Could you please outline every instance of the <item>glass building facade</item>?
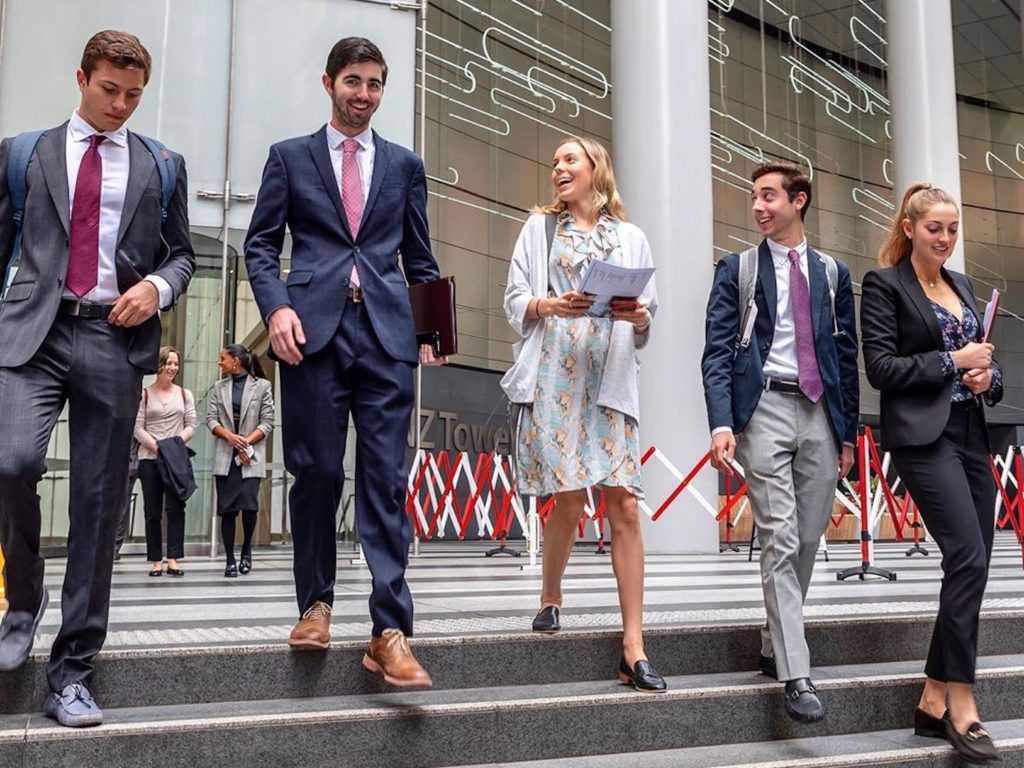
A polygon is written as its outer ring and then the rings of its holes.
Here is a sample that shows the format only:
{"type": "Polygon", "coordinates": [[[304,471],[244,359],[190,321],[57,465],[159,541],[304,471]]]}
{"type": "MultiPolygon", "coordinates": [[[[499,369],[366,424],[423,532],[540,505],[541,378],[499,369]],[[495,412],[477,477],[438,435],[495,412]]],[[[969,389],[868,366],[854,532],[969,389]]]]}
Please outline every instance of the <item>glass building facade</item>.
{"type": "MultiPolygon", "coordinates": [[[[598,137],[612,149],[613,101],[645,99],[645,53],[636,51],[635,82],[615,84],[610,77],[614,39],[609,0],[430,0],[423,11],[370,0],[98,0],[87,5],[69,0],[1,0],[0,134],[59,124],[78,102],[72,76],[85,38],[94,30],[112,26],[136,32],[153,53],[157,70],[131,127],[158,137],[186,156],[198,268],[187,298],[165,318],[166,340],[184,353],[183,383],[196,393],[201,420],[223,342],[242,341],[265,354],[267,341],[246,281],[241,246],[268,147],[274,141],[315,130],[330,114],[318,77],[331,44],[347,34],[362,34],[379,42],[392,69],[381,109],[373,123],[382,135],[420,151],[427,167],[431,232],[442,272],[457,276],[461,349],[452,367],[423,372],[426,441],[435,449],[479,448],[455,436],[501,425],[504,409],[496,379],[511,363],[513,335],[501,310],[509,257],[530,207],[550,199],[549,161],[561,136],[583,133],[598,137]],[[46,40],[46,60],[39,61],[39,40],[46,40]]],[[[886,6],[878,0],[712,0],[706,4],[710,76],[714,244],[709,260],[757,242],[749,211],[749,173],[764,158],[786,158],[806,167],[814,179],[814,201],[807,221],[809,241],[848,264],[856,284],[873,265],[894,206],[886,6]]],[[[994,286],[1005,293],[995,337],[1008,394],[990,420],[1006,426],[1002,440],[1024,419],[1024,62],[1020,0],[951,0],[966,265],[983,300],[994,286]]],[[[63,422],[54,437],[44,489],[44,533],[59,543],[66,528],[66,443],[63,422]]],[[[208,548],[212,520],[211,437],[200,428],[195,442],[200,490],[188,505],[188,538],[208,548]]],[[[287,534],[286,477],[275,438],[271,476],[264,488],[263,538],[287,534]]],[[[864,419],[877,417],[877,398],[863,379],[864,419]]]]}

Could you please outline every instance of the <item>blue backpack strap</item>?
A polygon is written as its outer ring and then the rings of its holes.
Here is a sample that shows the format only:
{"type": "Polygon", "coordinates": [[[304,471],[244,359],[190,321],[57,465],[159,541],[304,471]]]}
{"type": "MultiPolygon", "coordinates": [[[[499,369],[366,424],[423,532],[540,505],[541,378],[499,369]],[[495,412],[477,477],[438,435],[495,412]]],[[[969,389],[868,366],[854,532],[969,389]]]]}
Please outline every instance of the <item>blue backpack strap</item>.
{"type": "Polygon", "coordinates": [[[8,190],[11,201],[14,227],[14,239],[11,256],[7,270],[0,282],[0,294],[3,293],[16,266],[20,251],[20,244],[27,194],[27,169],[32,155],[38,142],[45,133],[44,129],[20,133],[12,139],[8,158],[7,175],[8,190]]]}
{"type": "Polygon", "coordinates": [[[155,160],[161,181],[161,215],[162,223],[166,222],[170,203],[176,186],[176,164],[170,153],[162,143],[154,139],[140,134],[133,134],[145,145],[155,160]]]}

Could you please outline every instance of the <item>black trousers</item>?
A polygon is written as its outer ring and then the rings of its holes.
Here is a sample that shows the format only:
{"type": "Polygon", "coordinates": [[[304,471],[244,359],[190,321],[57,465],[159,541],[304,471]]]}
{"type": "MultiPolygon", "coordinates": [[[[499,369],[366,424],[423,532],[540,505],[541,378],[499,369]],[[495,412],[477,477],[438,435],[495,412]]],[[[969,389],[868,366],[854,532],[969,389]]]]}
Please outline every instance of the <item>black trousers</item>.
{"type": "Polygon", "coordinates": [[[940,593],[938,614],[925,667],[926,676],[938,682],[974,683],[978,640],[979,613],[986,585],[993,542],[996,487],[991,473],[989,448],[980,406],[971,401],[964,404],[954,404],[942,437],[930,445],[892,450],[892,456],[899,476],[919,508],[926,526],[942,553],[943,580],[940,593]]]}
{"type": "Polygon", "coordinates": [[[343,464],[350,415],[356,427],[355,509],[360,541],[373,579],[369,604],[374,636],[380,636],[385,628],[398,628],[410,636],[413,629],[413,601],[405,576],[412,531],[405,509],[406,481],[406,441],[414,398],[413,365],[392,359],[377,339],[364,305],[348,302],[336,334],[325,348],[305,358],[298,366],[281,366],[283,437],[286,468],[295,476],[289,497],[297,601],[300,614],[318,600],[333,606],[336,571],[336,516],[345,479],[343,464]]]}
{"type": "Polygon", "coordinates": [[[167,526],[167,558],[172,559],[184,558],[185,502],[176,496],[172,488],[166,486],[160,474],[156,460],[140,460],[138,464],[138,476],[142,486],[146,526],[147,559],[151,562],[157,562],[163,560],[162,543],[162,517],[166,512],[167,526]]]}
{"type": "Polygon", "coordinates": [[[100,650],[106,637],[115,536],[127,489],[130,443],[141,392],[142,372],[128,361],[130,332],[101,320],[58,315],[39,350],[26,364],[16,368],[0,368],[0,539],[6,559],[6,588],[11,610],[35,612],[41,602],[44,562],[40,554],[41,511],[36,486],[46,470],[45,459],[51,432],[66,402],[69,408],[69,525],[67,543],[67,566],[61,598],[61,626],[53,643],[46,677],[54,692],[76,682],[89,683],[93,671],[91,660],[100,650]]]}

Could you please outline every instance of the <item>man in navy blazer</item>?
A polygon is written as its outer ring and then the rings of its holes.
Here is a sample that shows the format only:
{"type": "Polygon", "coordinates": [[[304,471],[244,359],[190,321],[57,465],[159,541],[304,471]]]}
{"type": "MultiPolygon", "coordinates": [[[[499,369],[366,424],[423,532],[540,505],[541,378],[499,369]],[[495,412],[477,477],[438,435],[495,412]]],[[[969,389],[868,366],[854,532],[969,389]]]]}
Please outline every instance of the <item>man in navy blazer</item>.
{"type": "Polygon", "coordinates": [[[833,310],[825,259],[806,244],[803,221],[811,201],[811,183],[799,168],[789,163],[766,163],[753,172],[752,212],[764,239],[758,247],[753,331],[747,344],[742,344],[741,257],[732,253],[718,262],[708,304],[702,371],[711,433],[711,464],[721,471],[731,472],[734,453],[744,469],[750,503],[761,546],[761,569],[768,624],[762,632],[761,671],[786,683],[786,711],[799,722],[819,721],[825,714],[811,682],[809,654],[804,636],[802,611],[820,539],[828,525],[837,478],[845,477],[852,465],[859,415],[859,386],[855,310],[849,270],[837,261],[833,310]]]}
{"type": "Polygon", "coordinates": [[[286,468],[296,477],[289,496],[295,579],[300,618],[288,641],[294,649],[324,649],[329,646],[336,566],[336,517],[344,483],[343,460],[350,413],[357,431],[355,486],[356,516],[360,539],[373,579],[370,607],[374,630],[362,664],[392,684],[405,687],[429,687],[430,678],[411,653],[406,639],[413,631],[413,603],[405,578],[411,529],[404,512],[406,437],[414,398],[413,371],[417,362],[436,363],[429,346],[417,348],[407,285],[436,279],[440,273],[431,251],[427,221],[425,172],[421,158],[402,147],[389,143],[370,129],[370,119],[380,104],[388,70],[380,50],[365,38],[344,38],[330,51],[322,81],[333,105],[331,123],[310,135],[272,145],[245,244],[246,265],[253,293],[268,328],[273,355],[281,362],[282,424],[286,468]],[[280,260],[286,226],[291,234],[291,263],[287,278],[282,280],[280,260]]]}

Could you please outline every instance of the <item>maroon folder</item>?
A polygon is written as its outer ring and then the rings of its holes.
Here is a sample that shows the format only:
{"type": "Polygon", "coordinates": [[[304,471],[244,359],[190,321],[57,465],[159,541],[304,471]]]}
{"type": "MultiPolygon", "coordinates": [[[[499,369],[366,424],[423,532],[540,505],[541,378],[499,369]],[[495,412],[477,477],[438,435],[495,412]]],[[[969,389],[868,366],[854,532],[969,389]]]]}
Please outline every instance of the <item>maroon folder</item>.
{"type": "Polygon", "coordinates": [[[458,338],[456,316],[455,280],[452,275],[431,281],[409,286],[409,293],[418,344],[431,344],[437,357],[456,354],[458,350],[458,338]]]}

